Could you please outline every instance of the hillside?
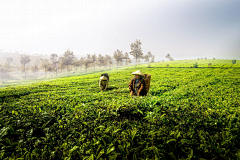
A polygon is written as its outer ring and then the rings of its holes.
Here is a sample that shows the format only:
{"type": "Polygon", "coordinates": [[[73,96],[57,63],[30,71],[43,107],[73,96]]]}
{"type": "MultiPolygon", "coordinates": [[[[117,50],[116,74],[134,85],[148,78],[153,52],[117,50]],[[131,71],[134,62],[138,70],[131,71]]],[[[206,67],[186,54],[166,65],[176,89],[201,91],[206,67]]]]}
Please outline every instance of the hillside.
{"type": "Polygon", "coordinates": [[[0,159],[12,158],[52,159],[127,159],[201,159],[235,159],[240,158],[240,106],[240,81],[240,61],[233,65],[230,60],[186,60],[180,61],[163,62],[150,64],[138,65],[136,70],[133,66],[106,71],[110,74],[109,90],[105,91],[100,91],[98,84],[101,71],[89,74],[82,74],[78,76],[66,77],[48,80],[26,85],[11,86],[0,89],[0,144],[1,150],[0,159]],[[152,74],[149,94],[145,97],[131,97],[128,89],[128,85],[132,77],[131,73],[139,69],[145,74],[152,74]],[[196,61],[199,68],[190,68],[196,61]],[[211,68],[207,66],[212,62],[211,68]]]}

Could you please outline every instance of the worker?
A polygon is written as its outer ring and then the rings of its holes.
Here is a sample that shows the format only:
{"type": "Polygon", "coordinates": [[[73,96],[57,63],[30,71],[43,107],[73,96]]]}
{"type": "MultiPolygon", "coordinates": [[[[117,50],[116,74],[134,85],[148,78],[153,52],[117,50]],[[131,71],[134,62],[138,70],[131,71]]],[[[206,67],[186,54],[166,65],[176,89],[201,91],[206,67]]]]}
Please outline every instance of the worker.
{"type": "Polygon", "coordinates": [[[107,90],[108,86],[109,79],[109,75],[107,78],[105,75],[101,75],[100,79],[99,84],[100,89],[103,90],[103,89],[107,90]]]}
{"type": "Polygon", "coordinates": [[[136,75],[135,76],[130,82],[129,85],[129,89],[132,96],[145,96],[146,94],[146,86],[144,78],[145,75],[139,70],[137,71],[132,73],[132,75],[136,75]]]}

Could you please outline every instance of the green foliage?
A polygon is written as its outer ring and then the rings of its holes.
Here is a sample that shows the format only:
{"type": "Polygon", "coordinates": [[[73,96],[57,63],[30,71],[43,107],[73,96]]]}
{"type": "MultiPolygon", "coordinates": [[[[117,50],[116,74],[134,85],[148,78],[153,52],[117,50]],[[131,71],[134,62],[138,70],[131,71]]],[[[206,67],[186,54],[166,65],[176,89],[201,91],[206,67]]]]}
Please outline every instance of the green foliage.
{"type": "Polygon", "coordinates": [[[186,60],[180,63],[176,61],[151,64],[151,68],[139,66],[142,72],[152,75],[150,90],[146,97],[131,97],[128,88],[128,84],[132,77],[131,73],[135,71],[134,67],[109,71],[110,77],[109,87],[108,91],[100,91],[98,85],[100,72],[74,77],[63,78],[26,85],[18,86],[12,86],[0,89],[0,159],[127,159],[239,159],[240,147],[239,143],[240,139],[239,84],[239,68],[223,68],[221,62],[216,60],[212,68],[205,67],[212,60],[203,60],[199,65],[199,69],[191,68],[179,68],[175,66],[185,65],[186,60]],[[166,63],[170,63],[172,68],[165,68],[166,63]],[[216,67],[215,63],[221,66],[216,67]]]}
{"type": "Polygon", "coordinates": [[[236,60],[232,60],[232,64],[236,64],[236,60]]]}
{"type": "Polygon", "coordinates": [[[198,63],[196,61],[194,65],[193,63],[193,68],[198,68],[198,63]]]}

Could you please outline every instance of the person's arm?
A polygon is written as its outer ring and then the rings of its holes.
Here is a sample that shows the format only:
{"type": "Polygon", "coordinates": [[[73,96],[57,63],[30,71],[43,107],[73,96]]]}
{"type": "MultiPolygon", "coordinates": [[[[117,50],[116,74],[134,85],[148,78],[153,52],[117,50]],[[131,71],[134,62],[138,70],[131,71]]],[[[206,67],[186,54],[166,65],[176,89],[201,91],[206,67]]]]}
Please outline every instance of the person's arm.
{"type": "Polygon", "coordinates": [[[108,81],[106,81],[106,84],[105,91],[108,87],[108,81]]]}
{"type": "Polygon", "coordinates": [[[132,92],[133,90],[133,79],[132,79],[129,84],[129,91],[132,92]]]}
{"type": "Polygon", "coordinates": [[[129,90],[132,96],[133,94],[134,96],[133,83],[133,79],[132,79],[129,84],[129,90]]]}
{"type": "Polygon", "coordinates": [[[100,79],[99,84],[100,89],[102,89],[103,88],[102,83],[102,79],[101,81],[100,79]]]}

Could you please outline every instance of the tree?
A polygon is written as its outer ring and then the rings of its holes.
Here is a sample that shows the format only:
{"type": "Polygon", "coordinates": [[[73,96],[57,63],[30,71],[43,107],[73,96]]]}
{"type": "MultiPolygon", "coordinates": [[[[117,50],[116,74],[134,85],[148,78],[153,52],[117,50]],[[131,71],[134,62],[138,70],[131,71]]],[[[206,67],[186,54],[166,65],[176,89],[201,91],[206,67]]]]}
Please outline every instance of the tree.
{"type": "Polygon", "coordinates": [[[51,64],[48,59],[44,58],[46,59],[40,59],[41,61],[41,68],[44,69],[45,73],[45,78],[46,76],[46,71],[48,71],[51,65],[51,64]]]}
{"type": "Polygon", "coordinates": [[[31,67],[31,71],[35,74],[39,69],[37,65],[35,63],[35,65],[31,67]]]}
{"type": "Polygon", "coordinates": [[[97,60],[97,55],[95,53],[91,56],[93,67],[94,65],[94,73],[95,71],[95,64],[97,60]]]}
{"type": "Polygon", "coordinates": [[[84,58],[83,63],[85,70],[86,68],[85,72],[87,73],[87,70],[90,66],[92,62],[92,60],[90,54],[89,55],[88,53],[86,58],[84,58]]]}
{"type": "Polygon", "coordinates": [[[69,65],[72,65],[75,59],[75,57],[73,53],[73,52],[68,49],[69,50],[65,51],[65,53],[63,55],[62,64],[66,66],[67,66],[67,74],[69,70],[69,65]]]}
{"type": "Polygon", "coordinates": [[[117,63],[117,70],[118,68],[119,63],[123,61],[124,56],[122,52],[123,51],[121,51],[117,49],[117,51],[114,51],[114,53],[113,57],[117,63]]]}
{"type": "Polygon", "coordinates": [[[155,61],[155,57],[156,56],[152,55],[152,58],[150,63],[153,63],[155,61]]]}
{"type": "Polygon", "coordinates": [[[81,66],[82,66],[83,62],[83,61],[82,57],[81,59],[76,59],[73,63],[73,64],[76,68],[75,72],[76,70],[77,72],[77,68],[81,66]]]}
{"type": "Polygon", "coordinates": [[[26,69],[25,66],[27,66],[25,65],[31,61],[30,56],[31,55],[22,54],[24,55],[21,55],[20,63],[23,65],[23,70],[25,74],[25,80],[26,78],[26,71],[25,73],[26,69]]]}
{"type": "Polygon", "coordinates": [[[145,55],[144,56],[145,62],[147,62],[148,64],[149,60],[149,55],[147,54],[145,55]]]}
{"type": "Polygon", "coordinates": [[[59,61],[57,61],[57,59],[58,55],[56,54],[51,54],[50,59],[52,63],[54,70],[56,73],[57,76],[58,64],[59,66],[59,61]]]}
{"type": "Polygon", "coordinates": [[[130,47],[131,47],[130,55],[132,55],[135,59],[135,69],[136,67],[138,58],[139,60],[143,54],[141,48],[141,46],[142,42],[141,44],[140,40],[136,40],[135,43],[131,43],[130,47]]]}
{"type": "Polygon", "coordinates": [[[168,61],[173,61],[174,59],[169,55],[171,54],[167,54],[166,57],[168,59],[170,60],[168,61]]]}
{"type": "Polygon", "coordinates": [[[127,65],[128,63],[128,59],[130,59],[128,53],[126,51],[123,58],[124,60],[125,58],[126,62],[125,64],[127,65]]]}
{"type": "Polygon", "coordinates": [[[111,56],[110,56],[106,54],[105,57],[106,68],[108,65],[108,63],[109,65],[111,60],[112,60],[111,56]]]}
{"type": "Polygon", "coordinates": [[[103,66],[105,61],[104,62],[104,57],[100,54],[99,54],[97,59],[98,61],[98,66],[103,66]]]}

